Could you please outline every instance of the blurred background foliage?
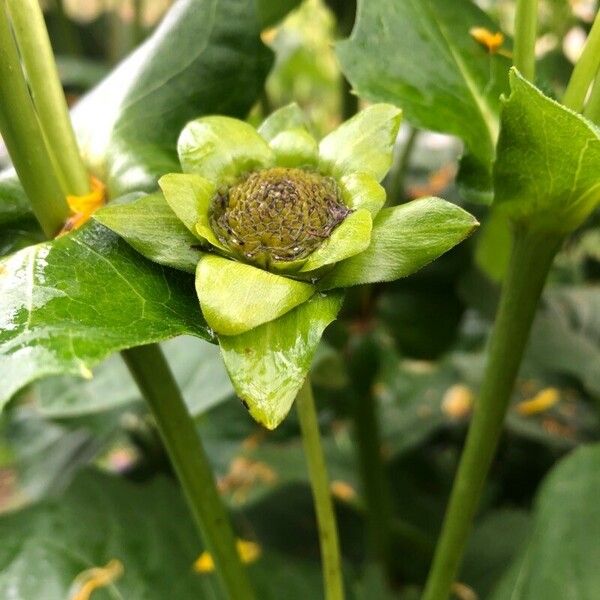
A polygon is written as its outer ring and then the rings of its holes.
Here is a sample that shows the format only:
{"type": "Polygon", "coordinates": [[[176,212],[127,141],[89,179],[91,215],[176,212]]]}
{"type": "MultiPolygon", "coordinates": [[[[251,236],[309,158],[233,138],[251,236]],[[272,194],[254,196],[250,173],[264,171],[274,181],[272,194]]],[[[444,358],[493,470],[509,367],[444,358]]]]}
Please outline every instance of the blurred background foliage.
{"type": "MultiPolygon", "coordinates": [[[[394,166],[386,181],[390,205],[436,194],[467,207],[483,224],[477,235],[409,279],[349,292],[342,318],[330,328],[312,369],[352,595],[358,598],[417,597],[433,548],[484,365],[485,349],[508,251],[509,231],[503,221],[489,217],[488,207],[463,201],[455,181],[462,144],[450,136],[419,130],[405,122],[398,138],[394,166]],[[394,527],[380,543],[390,544],[392,597],[375,565],[377,524],[370,521],[361,460],[373,451],[382,459],[384,492],[394,527]],[[376,449],[360,438],[360,422],[375,402],[381,438],[376,449]]],[[[600,215],[596,215],[567,242],[556,261],[534,325],[532,337],[462,573],[463,587],[456,587],[457,598],[503,598],[501,586],[493,591],[521,550],[535,519],[544,519],[533,508],[540,486],[557,462],[581,444],[600,440],[600,215]]],[[[116,505],[129,488],[146,489],[153,500],[144,506],[164,535],[180,535],[188,518],[179,502],[176,484],[150,418],[125,367],[114,357],[99,367],[91,383],[66,377],[48,379],[25,390],[0,419],[0,511],[8,513],[0,529],[17,549],[21,510],[42,511],[59,497],[73,498],[99,483],[84,468],[121,474],[128,482],[100,486],[116,505]],[[163,503],[174,501],[182,526],[177,532],[164,533],[172,516],[163,503]]],[[[265,573],[280,569],[283,574],[264,588],[264,598],[319,598],[320,586],[317,538],[298,426],[294,412],[275,433],[258,428],[234,396],[215,347],[197,339],[181,338],[164,345],[215,466],[220,489],[229,502],[242,534],[260,544],[264,552],[254,568],[265,573]]],[[[261,98],[248,117],[256,122],[272,110],[295,100],[307,111],[319,136],[331,130],[360,104],[340,72],[334,50],[335,41],[349,35],[356,10],[352,2],[305,0],[282,21],[264,30],[261,37],[276,55],[261,98]]],[[[150,33],[171,4],[170,0],[45,0],[46,17],[65,89],[72,104],[150,33]]],[[[594,14],[595,3],[587,0],[542,0],[538,84],[550,95],[558,96],[564,88],[594,14]]],[[[0,250],[3,255],[42,238],[26,218],[3,233],[0,250]]],[[[510,34],[513,0],[479,0],[479,4],[510,34]]],[[[194,597],[191,590],[214,594],[214,583],[197,584],[204,575],[193,574],[191,587],[182,589],[178,598],[194,597]]],[[[61,516],[75,529],[88,527],[90,514],[61,516]]],[[[15,564],[0,564],[0,589],[5,589],[15,564]]],[[[545,501],[556,492],[550,482],[544,489],[545,501]]],[[[188,539],[194,553],[201,551],[188,539]]]]}

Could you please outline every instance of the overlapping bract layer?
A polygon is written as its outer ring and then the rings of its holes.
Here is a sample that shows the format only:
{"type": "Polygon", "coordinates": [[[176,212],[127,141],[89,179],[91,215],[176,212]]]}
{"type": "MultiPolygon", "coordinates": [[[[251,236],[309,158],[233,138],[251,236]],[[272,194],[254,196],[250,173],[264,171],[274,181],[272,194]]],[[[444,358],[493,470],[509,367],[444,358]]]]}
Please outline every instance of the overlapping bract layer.
{"type": "Polygon", "coordinates": [[[236,390],[257,420],[270,428],[276,427],[288,412],[306,376],[323,331],[340,310],[344,294],[336,288],[395,279],[414,272],[464,239],[477,224],[473,217],[458,207],[435,197],[382,211],[386,193],[380,183],[390,166],[401,114],[393,105],[376,104],[364,110],[317,143],[307,129],[302,112],[295,104],[276,111],[256,130],[247,123],[227,117],[203,117],[188,124],[179,137],[178,150],[183,173],[170,173],[159,180],[166,208],[179,218],[179,226],[170,219],[161,218],[169,250],[143,231],[157,231],[146,224],[141,211],[148,204],[144,199],[133,201],[141,208],[139,219],[133,218],[135,205],[112,205],[98,213],[98,219],[124,237],[148,258],[196,273],[196,290],[205,320],[218,336],[227,369],[236,390]],[[181,257],[176,256],[175,239],[180,239],[181,257]]]}

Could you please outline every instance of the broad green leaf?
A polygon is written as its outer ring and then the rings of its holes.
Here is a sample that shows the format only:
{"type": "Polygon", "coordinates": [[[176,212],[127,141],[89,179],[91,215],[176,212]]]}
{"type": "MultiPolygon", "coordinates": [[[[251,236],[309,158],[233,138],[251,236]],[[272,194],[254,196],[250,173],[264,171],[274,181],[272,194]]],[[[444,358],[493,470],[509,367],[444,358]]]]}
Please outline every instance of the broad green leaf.
{"type": "Polygon", "coordinates": [[[240,120],[222,116],[210,116],[194,120],[186,125],[179,138],[177,148],[183,172],[196,174],[218,185],[231,182],[244,173],[254,169],[272,166],[274,159],[273,152],[265,141],[251,125],[240,120]]]}
{"type": "Polygon", "coordinates": [[[600,547],[597,542],[600,536],[600,445],[594,444],[577,449],[558,464],[544,480],[535,505],[533,527],[529,539],[496,590],[490,597],[494,600],[526,600],[537,598],[552,600],[595,598],[600,588],[600,547]]]}
{"type": "Polygon", "coordinates": [[[233,261],[212,255],[205,255],[198,264],[196,275],[196,290],[204,318],[210,327],[219,335],[238,335],[279,317],[310,298],[315,291],[312,285],[274,274],[253,266],[233,261]]]}
{"type": "MultiPolygon", "coordinates": [[[[43,415],[54,418],[72,418],[108,410],[142,401],[138,388],[121,358],[115,354],[93,369],[93,380],[84,380],[68,376],[52,377],[40,381],[36,386],[34,400],[36,410],[43,415]]],[[[198,417],[217,404],[233,396],[234,392],[224,367],[218,347],[198,338],[189,336],[182,336],[165,342],[162,346],[167,360],[182,391],[187,405],[193,416],[198,417]]]]}
{"type": "Polygon", "coordinates": [[[567,233],[579,226],[600,203],[600,130],[584,118],[547,97],[513,69],[510,77],[512,93],[505,104],[502,114],[502,125],[498,146],[498,156],[494,170],[495,204],[514,221],[536,230],[550,232],[558,235],[567,233]]]}
{"type": "Polygon", "coordinates": [[[309,256],[299,272],[306,272],[313,271],[327,265],[335,263],[364,251],[369,245],[371,241],[372,222],[371,213],[365,209],[359,209],[347,216],[344,220],[320,246],[309,256]]]}
{"type": "Polygon", "coordinates": [[[2,511],[12,510],[39,500],[44,497],[63,492],[78,471],[83,468],[100,452],[105,448],[112,434],[102,433],[98,435],[85,425],[67,426],[42,419],[37,411],[29,406],[23,406],[6,411],[0,420],[0,469],[14,473],[16,481],[14,491],[7,486],[2,505],[2,511]]]}
{"type": "Polygon", "coordinates": [[[437,258],[468,237],[478,225],[474,217],[459,207],[438,198],[426,198],[413,201],[404,205],[382,210],[374,221],[371,245],[363,252],[341,262],[319,282],[319,288],[324,290],[383,281],[391,281],[411,274],[437,258]]]}
{"type": "Polygon", "coordinates": [[[120,238],[99,224],[92,224],[68,236],[25,249],[2,260],[0,266],[0,406],[4,405],[14,393],[30,382],[51,374],[72,374],[89,378],[92,367],[117,350],[157,342],[185,333],[211,339],[194,297],[192,278],[185,274],[166,269],[143,259],[120,238]]]}
{"type": "Polygon", "coordinates": [[[304,129],[299,128],[282,131],[270,141],[270,146],[274,151],[276,165],[284,167],[293,167],[316,166],[318,163],[318,146],[316,140],[304,129]]]}
{"type": "Polygon", "coordinates": [[[210,225],[209,218],[210,204],[215,193],[215,185],[198,175],[171,173],[160,178],[159,183],[168,204],[172,210],[193,235],[228,253],[227,248],[219,242],[210,225]]]}
{"type": "Polygon", "coordinates": [[[374,179],[370,176],[363,173],[354,173],[354,174],[343,176],[338,182],[344,203],[349,207],[353,209],[365,208],[369,210],[374,219],[385,203],[386,199],[386,193],[384,188],[374,179]]]}
{"type": "Polygon", "coordinates": [[[0,552],[0,597],[7,598],[12,596],[21,600],[66,600],[78,575],[93,567],[105,567],[112,559],[121,562],[123,572],[108,588],[94,592],[98,597],[161,600],[168,598],[220,598],[215,577],[203,577],[193,571],[192,566],[201,550],[196,531],[184,502],[173,482],[162,478],[143,485],[136,485],[97,471],[90,471],[79,474],[66,493],[60,499],[46,501],[0,519],[0,532],[3,542],[0,552]]]}
{"type": "Polygon", "coordinates": [[[378,181],[383,178],[391,166],[393,149],[403,112],[390,104],[376,104],[363,110],[325,137],[319,144],[320,166],[324,171],[338,177],[358,172],[368,174],[378,181]]]}
{"type": "Polygon", "coordinates": [[[343,295],[339,293],[325,295],[316,294],[313,298],[278,319],[267,323],[244,334],[235,336],[220,336],[219,341],[227,370],[237,394],[247,405],[252,416],[270,430],[278,426],[288,413],[297,394],[304,381],[323,331],[337,316],[343,301],[343,295]]]}
{"type": "Polygon", "coordinates": [[[259,127],[258,131],[263,138],[269,142],[273,140],[277,135],[285,131],[296,129],[306,129],[306,116],[296,103],[292,103],[278,109],[266,118],[259,127]]]}
{"type": "Polygon", "coordinates": [[[408,120],[419,127],[455,135],[463,139],[474,160],[489,178],[499,126],[500,95],[507,90],[507,73],[511,61],[497,53],[490,53],[476,42],[469,32],[472,27],[484,27],[495,33],[499,28],[484,12],[469,0],[399,0],[393,3],[386,0],[363,0],[359,5],[357,23],[351,37],[337,45],[337,53],[344,73],[360,96],[375,102],[390,102],[402,107],[408,120]]]}
{"type": "Polygon", "coordinates": [[[198,239],[189,232],[167,204],[161,192],[140,197],[125,203],[114,202],[94,213],[94,219],[115,232],[140,253],[151,261],[191,273],[195,272],[196,266],[202,254],[198,247],[198,239]]]}
{"type": "Polygon", "coordinates": [[[157,178],[165,173],[179,170],[175,144],[181,130],[189,120],[208,114],[226,114],[244,118],[259,94],[272,61],[270,51],[259,41],[262,26],[255,0],[180,0],[174,4],[152,36],[76,106],[74,117],[80,143],[86,161],[101,178],[108,182],[110,194],[116,197],[128,191],[140,190],[155,191],[157,178]]]}
{"type": "Polygon", "coordinates": [[[531,517],[526,511],[514,509],[500,509],[487,512],[475,526],[469,538],[461,570],[460,581],[465,583],[474,590],[478,598],[489,598],[493,587],[503,575],[507,568],[515,557],[530,531],[531,517]]]}

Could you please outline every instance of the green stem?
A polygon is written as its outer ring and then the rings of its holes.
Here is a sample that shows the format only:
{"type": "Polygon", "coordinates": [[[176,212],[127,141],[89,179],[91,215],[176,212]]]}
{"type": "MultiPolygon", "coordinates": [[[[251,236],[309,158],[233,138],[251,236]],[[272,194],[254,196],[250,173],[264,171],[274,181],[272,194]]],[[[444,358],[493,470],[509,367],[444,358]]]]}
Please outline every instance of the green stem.
{"type": "Polygon", "coordinates": [[[308,377],[297,396],[296,403],[299,418],[317,518],[323,567],[323,574],[326,596],[327,600],[343,600],[344,596],[340,552],[337,528],[333,504],[330,493],[329,484],[319,430],[316,410],[310,381],[308,377]]]}
{"type": "Polygon", "coordinates": [[[235,539],[229,519],[218,493],[210,465],[192,419],[166,361],[158,345],[147,345],[123,351],[122,355],[150,407],[197,524],[213,557],[218,574],[229,599],[246,600],[254,597],[246,571],[241,562],[236,549],[235,539]]]}
{"type": "Polygon", "coordinates": [[[600,73],[599,71],[593,86],[588,100],[583,113],[586,117],[597,124],[600,124],[600,73]]]}
{"type": "Polygon", "coordinates": [[[457,575],[471,526],[502,429],[504,419],[536,309],[552,261],[561,243],[561,238],[521,231],[516,231],[509,268],[503,287],[499,308],[489,346],[487,366],[452,491],[442,530],[422,600],[445,600],[457,575]]]}
{"type": "Polygon", "coordinates": [[[55,174],[50,155],[44,141],[42,130],[33,105],[22,70],[17,49],[10,26],[4,3],[0,3],[0,130],[15,168],[31,204],[35,215],[47,236],[52,237],[59,231],[70,213],[59,181],[55,174]]]}
{"type": "Polygon", "coordinates": [[[49,151],[53,157],[57,172],[67,194],[83,195],[89,192],[89,180],[87,171],[81,158],[70,119],[67,106],[43,16],[38,0],[6,0],[15,36],[31,93],[49,151]]]}
{"type": "Polygon", "coordinates": [[[600,66],[600,13],[598,13],[589,34],[582,53],[575,66],[563,98],[563,104],[574,111],[579,112],[583,109],[585,98],[589,88],[597,73],[600,66]]]}
{"type": "Polygon", "coordinates": [[[384,569],[390,572],[390,564],[392,533],[392,506],[389,486],[381,454],[381,439],[377,411],[376,397],[369,393],[356,399],[353,420],[359,465],[366,503],[368,509],[366,514],[371,550],[384,569]]]}
{"type": "Polygon", "coordinates": [[[537,0],[517,0],[515,19],[515,31],[513,51],[513,58],[514,64],[523,76],[529,80],[534,82],[535,74],[535,47],[537,31],[537,20],[538,4],[537,0]]]}
{"type": "Polygon", "coordinates": [[[419,134],[419,130],[411,126],[405,143],[398,151],[390,176],[390,182],[388,186],[388,197],[391,205],[397,205],[406,199],[405,182],[407,172],[410,165],[410,160],[419,134]]]}

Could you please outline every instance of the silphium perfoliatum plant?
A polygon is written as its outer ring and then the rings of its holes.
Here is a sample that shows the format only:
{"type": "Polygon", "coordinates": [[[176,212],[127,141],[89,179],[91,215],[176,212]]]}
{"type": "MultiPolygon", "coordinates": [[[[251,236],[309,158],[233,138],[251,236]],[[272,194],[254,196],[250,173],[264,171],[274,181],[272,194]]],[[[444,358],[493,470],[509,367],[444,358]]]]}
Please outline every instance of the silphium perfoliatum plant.
{"type": "Polygon", "coordinates": [[[274,112],[257,130],[244,121],[222,116],[207,116],[188,123],[179,137],[178,151],[182,172],[166,174],[158,181],[162,192],[109,205],[95,216],[150,260],[195,273],[195,287],[203,317],[215,333],[234,388],[255,419],[271,429],[277,426],[288,412],[308,372],[313,355],[325,328],[339,314],[345,287],[397,279],[414,272],[463,240],[477,225],[475,219],[461,208],[438,198],[423,199],[383,210],[386,194],[380,183],[390,166],[402,112],[389,104],[371,105],[317,143],[308,130],[302,111],[294,104],[274,112]]]}

